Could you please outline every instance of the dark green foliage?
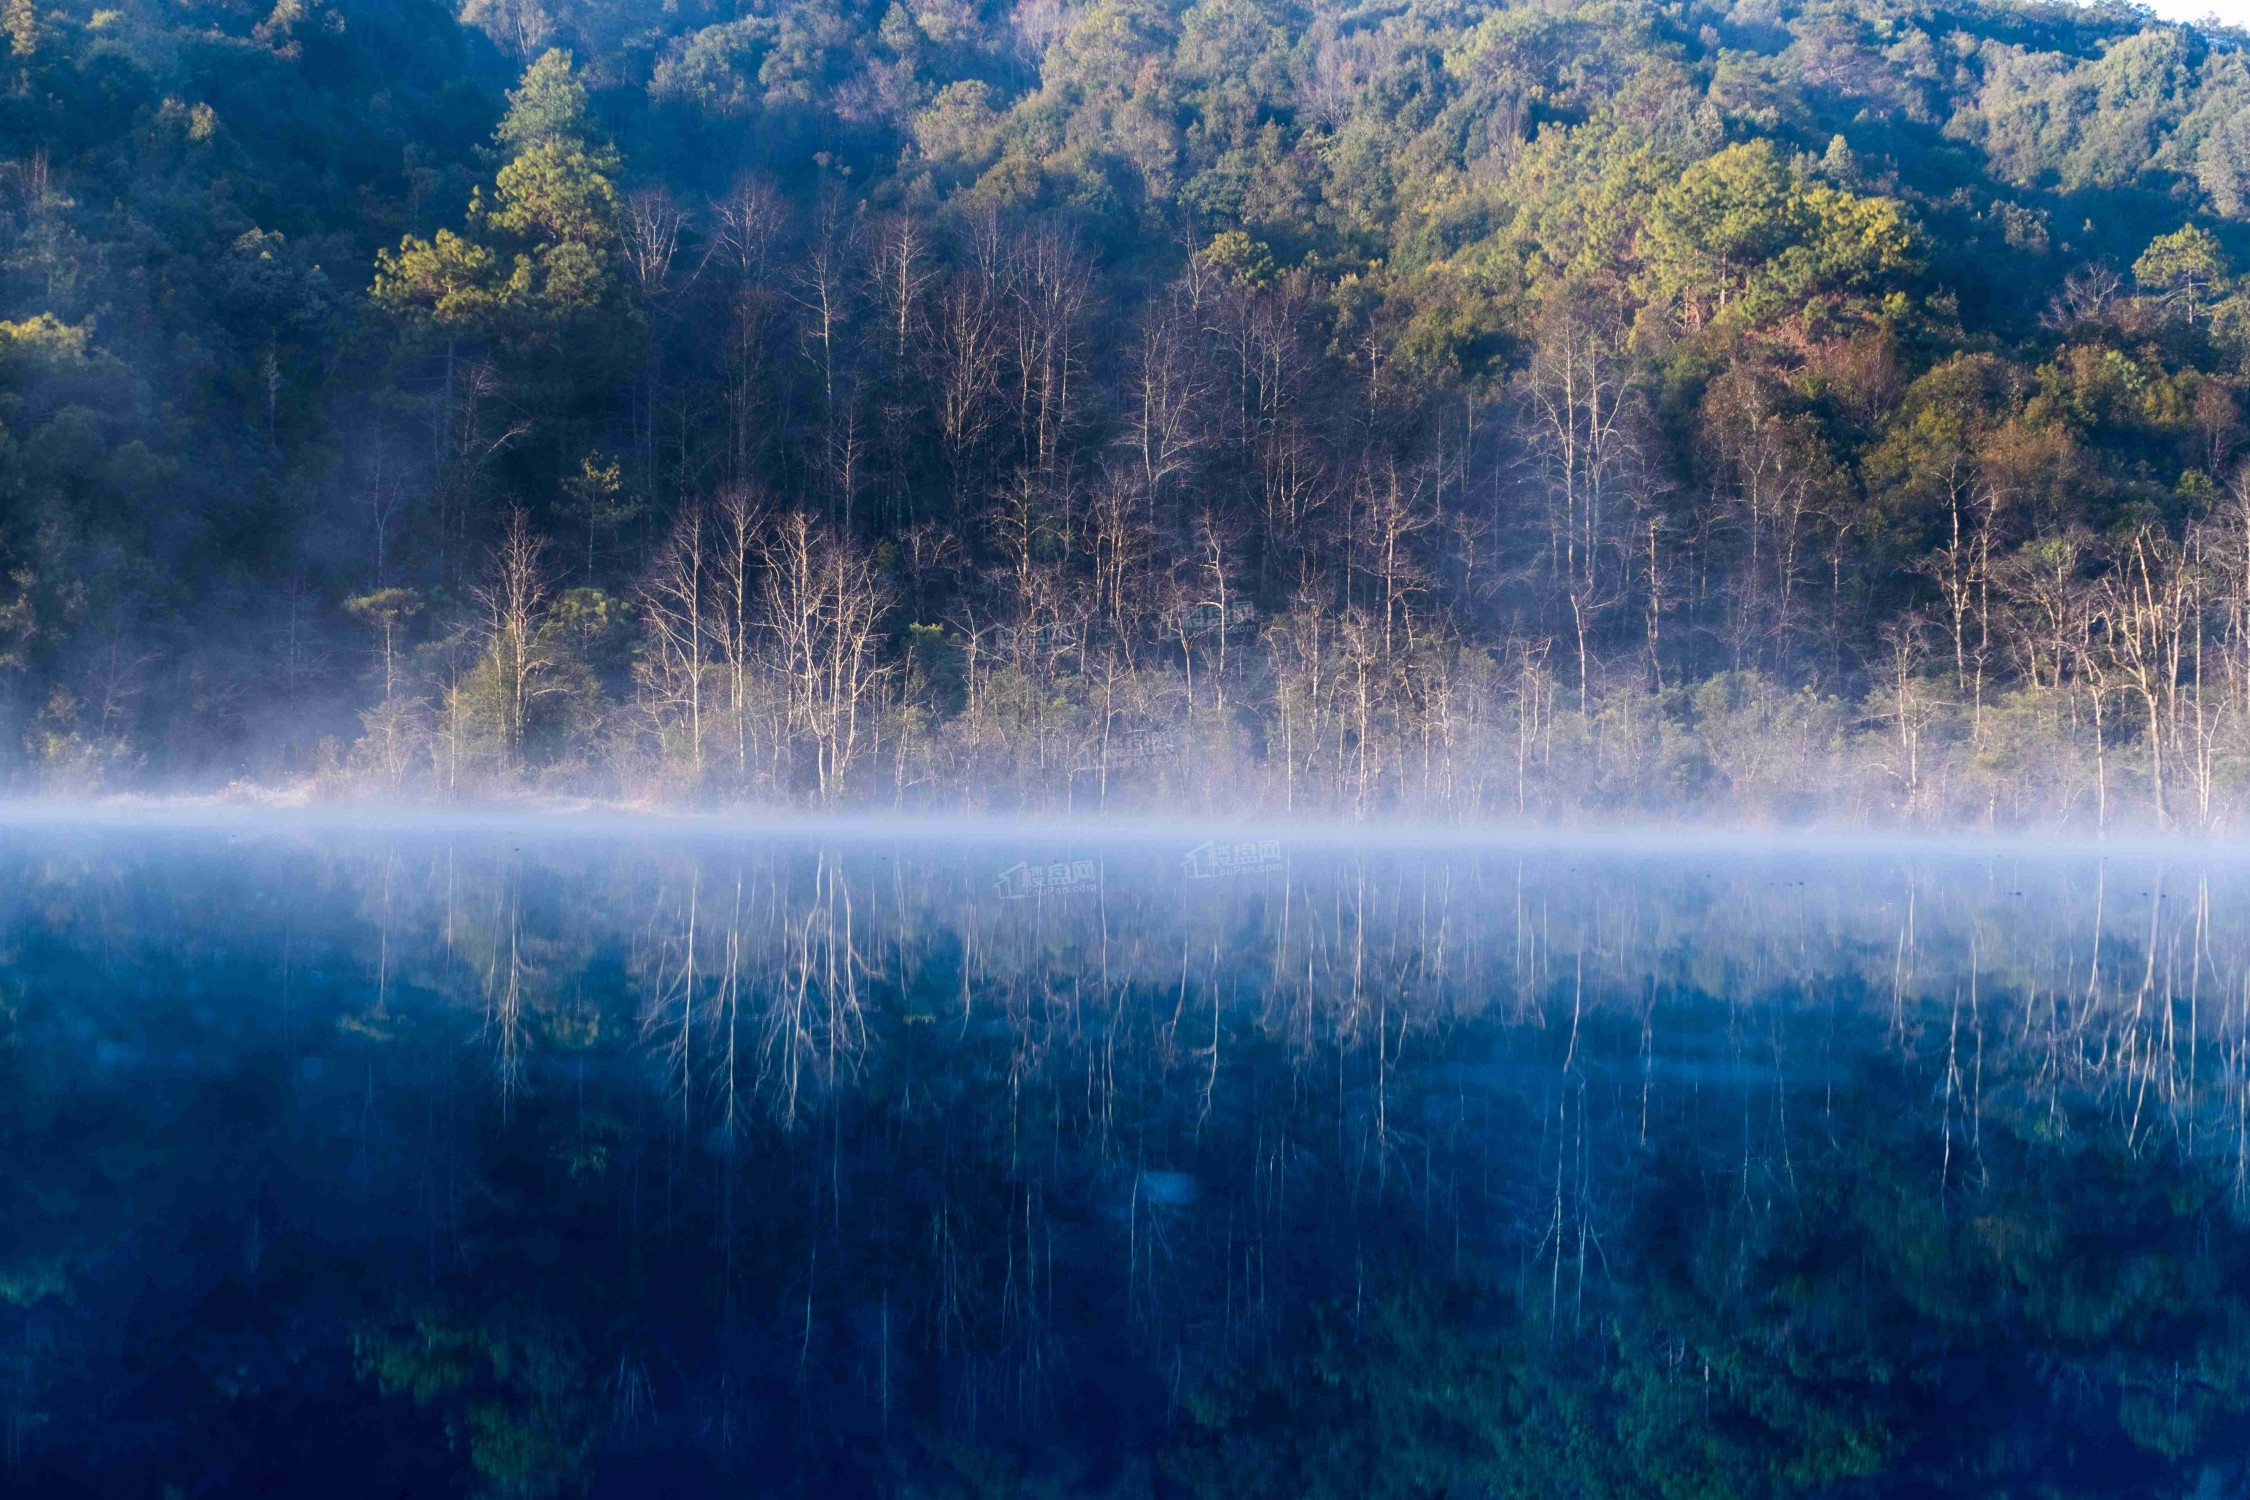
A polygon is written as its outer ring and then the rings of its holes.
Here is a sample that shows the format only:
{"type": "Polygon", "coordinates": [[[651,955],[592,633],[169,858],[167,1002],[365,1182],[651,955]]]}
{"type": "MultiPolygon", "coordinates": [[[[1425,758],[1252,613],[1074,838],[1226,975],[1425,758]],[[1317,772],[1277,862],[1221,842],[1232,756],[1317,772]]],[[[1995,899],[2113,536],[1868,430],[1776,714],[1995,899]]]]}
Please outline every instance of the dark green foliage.
{"type": "Polygon", "coordinates": [[[2199,765],[2197,819],[2241,799],[2250,705],[2203,698],[2250,673],[2250,575],[2233,565],[2250,338],[2250,55],[2238,34],[2159,25],[2130,10],[1993,3],[1408,4],[1372,11],[1299,0],[864,0],[652,7],[607,0],[474,0],[456,16],[416,1],[288,0],[276,7],[8,8],[0,125],[0,773],[24,786],[358,773],[457,792],[548,779],[599,790],[790,796],[840,754],[857,789],[1077,807],[1089,757],[1106,806],[1114,732],[1174,726],[1197,751],[1141,791],[1344,805],[1608,806],[1701,784],[1774,810],[1794,796],[1705,744],[1693,683],[1735,673],[1717,700],[1825,703],[1798,754],[1847,760],[1858,813],[1997,815],[2001,759],[2048,756],[2036,817],[2180,819],[2178,766],[2199,765]],[[520,753],[478,762],[495,630],[487,556],[520,510],[543,589],[606,612],[601,660],[541,661],[520,753]],[[848,701],[813,702],[813,658],[779,639],[768,520],[811,513],[875,611],[848,701]],[[691,604],[684,666],[667,664],[649,573],[691,508],[742,505],[734,626],[691,604]],[[2168,692],[2101,593],[2124,578],[2138,536],[2191,600],[2168,627],[2168,692]],[[380,695],[351,600],[396,586],[422,605],[385,643],[380,695]],[[1592,781],[1552,773],[1556,727],[1604,748],[1592,781]],[[707,696],[736,752],[724,778],[706,764],[707,696]]]}

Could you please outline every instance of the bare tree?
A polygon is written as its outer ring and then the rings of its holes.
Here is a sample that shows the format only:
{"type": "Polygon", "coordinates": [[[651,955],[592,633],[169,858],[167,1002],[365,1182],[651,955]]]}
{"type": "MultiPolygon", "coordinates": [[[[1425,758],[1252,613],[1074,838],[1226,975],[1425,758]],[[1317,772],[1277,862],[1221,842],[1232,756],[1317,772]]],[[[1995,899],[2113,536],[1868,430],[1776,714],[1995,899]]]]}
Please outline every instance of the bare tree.
{"type": "Polygon", "coordinates": [[[2006,609],[2007,634],[2021,679],[2033,689],[2061,690],[2083,646],[2086,585],[2080,577],[2090,540],[2080,531],[2038,538],[1997,561],[1992,570],[1994,587],[2006,609]]]}
{"type": "Polygon", "coordinates": [[[1228,655],[1230,615],[1240,614],[1242,528],[1231,519],[1207,509],[1197,515],[1192,527],[1194,590],[1193,604],[1199,614],[1208,613],[1209,633],[1214,640],[1213,677],[1216,706],[1222,718],[1227,708],[1228,655]]]}
{"type": "Polygon", "coordinates": [[[823,804],[832,806],[841,798],[849,772],[863,750],[862,720],[891,671],[879,658],[881,624],[892,603],[891,591],[868,552],[843,533],[820,525],[802,512],[791,511],[769,528],[762,548],[761,611],[772,661],[789,697],[789,722],[813,750],[814,789],[823,804]]]}
{"type": "Polygon", "coordinates": [[[532,531],[527,515],[520,507],[509,510],[501,538],[489,555],[483,579],[475,591],[486,657],[496,677],[500,695],[500,735],[504,764],[511,770],[521,766],[530,707],[554,689],[553,670],[556,664],[545,627],[554,590],[544,557],[549,545],[532,531]]]}
{"type": "Polygon", "coordinates": [[[1265,636],[1272,671],[1277,740],[1274,750],[1281,762],[1283,804],[1286,811],[1296,811],[1300,796],[1300,783],[1309,781],[1319,764],[1323,745],[1330,736],[1335,688],[1335,624],[1318,593],[1302,589],[1287,612],[1271,621],[1265,636]]]}
{"type": "Polygon", "coordinates": [[[760,421],[768,359],[768,343],[778,311],[778,298],[771,284],[770,266],[775,249],[787,226],[787,211],[776,187],[761,176],[743,176],[713,205],[714,231],[707,245],[705,264],[722,263],[733,284],[726,335],[723,392],[727,423],[727,470],[734,483],[747,483],[751,475],[754,455],[765,438],[765,424],[760,421]]]}
{"type": "Polygon", "coordinates": [[[882,311],[892,359],[903,369],[911,343],[923,329],[927,291],[941,275],[927,233],[918,220],[903,215],[885,219],[876,232],[866,268],[875,303],[882,311]]]}
{"type": "Polygon", "coordinates": [[[1006,259],[1017,415],[1027,465],[1043,475],[1058,475],[1065,438],[1076,418],[1075,397],[1085,310],[1091,294],[1091,268],[1076,243],[1060,229],[1044,227],[1010,242],[1006,259]]]}
{"type": "Polygon", "coordinates": [[[852,483],[858,451],[856,424],[847,418],[846,405],[856,408],[856,391],[844,363],[847,351],[845,333],[852,309],[851,281],[857,225],[847,221],[840,192],[824,190],[814,226],[793,274],[790,294],[802,313],[801,340],[804,353],[817,369],[821,393],[822,442],[818,462],[828,481],[837,516],[848,519],[852,483]]]}
{"type": "Polygon", "coordinates": [[[1355,566],[1370,578],[1385,657],[1394,657],[1402,647],[1411,650],[1415,641],[1415,603],[1427,590],[1431,579],[1417,552],[1416,538],[1436,524],[1439,517],[1427,498],[1422,471],[1402,476],[1395,461],[1385,464],[1380,474],[1363,476],[1355,510],[1354,539],[1360,554],[1355,566]]]}
{"type": "Polygon", "coordinates": [[[640,609],[647,645],[635,667],[645,702],[659,725],[661,741],[670,739],[669,729],[684,735],[690,786],[700,786],[704,779],[704,694],[709,656],[707,574],[712,562],[708,521],[701,505],[690,504],[682,510],[640,588],[640,609]]]}
{"type": "Polygon", "coordinates": [[[710,582],[698,599],[725,686],[727,719],[738,786],[748,784],[754,689],[758,647],[757,572],[768,515],[762,496],[745,485],[733,485],[720,492],[709,526],[708,555],[710,582]]]}
{"type": "Polygon", "coordinates": [[[1519,383],[1528,449],[1544,505],[1547,531],[1546,572],[1567,603],[1577,647],[1581,712],[1589,708],[1590,642],[1599,615],[1622,596],[1624,582],[1620,542],[1636,513],[1631,491],[1640,467],[1641,403],[1632,385],[1617,312],[1590,294],[1564,293],[1541,317],[1533,356],[1519,383]]]}
{"type": "Polygon", "coordinates": [[[911,597],[909,602],[914,620],[925,621],[931,617],[930,608],[937,587],[951,578],[964,562],[964,554],[958,539],[950,529],[935,520],[924,519],[911,524],[898,534],[900,556],[911,597]]]}
{"type": "Polygon", "coordinates": [[[951,276],[942,290],[926,356],[936,394],[936,417],[950,467],[954,506],[957,512],[966,498],[972,461],[994,422],[994,401],[998,392],[1004,355],[1003,328],[992,286],[986,276],[973,268],[951,276]]]}
{"type": "Polygon", "coordinates": [[[1093,487],[1089,513],[1095,611],[1107,618],[1112,637],[1129,656],[1141,622],[1137,619],[1149,564],[1157,549],[1156,533],[1148,521],[1139,474],[1129,469],[1105,472],[1093,487]]]}
{"type": "Polygon", "coordinates": [[[2165,721],[2178,688],[2186,637],[2195,627],[2191,564],[2178,544],[2152,526],[2138,527],[2124,545],[2115,568],[2104,578],[2100,595],[2101,635],[2108,659],[2144,710],[2152,813],[2159,829],[2171,824],[2165,776],[2165,721]]]}
{"type": "Polygon", "coordinates": [[[2221,631],[2228,662],[2230,693],[2238,713],[2250,713],[2250,464],[2243,465],[2229,485],[2226,497],[2208,521],[2204,547],[2214,566],[2222,620],[2221,631]]]}
{"type": "Polygon", "coordinates": [[[726,193],[710,204],[716,227],[706,249],[706,262],[723,256],[733,277],[740,283],[758,283],[765,279],[770,258],[787,225],[787,207],[778,189],[770,179],[749,173],[737,178],[726,193]]]}
{"type": "Polygon", "coordinates": [[[1200,418],[1209,383],[1193,339],[1190,312],[1178,291],[1152,304],[1140,320],[1130,355],[1131,365],[1123,401],[1124,426],[1119,439],[1133,448],[1151,506],[1161,505],[1167,482],[1186,471],[1204,440],[1200,418]]]}
{"type": "Polygon", "coordinates": [[[2104,264],[2089,264],[2080,270],[2066,275],[2062,290],[2053,297],[2041,319],[2042,324],[2050,329],[2063,330],[2083,322],[2096,321],[2108,315],[2123,295],[2123,278],[2115,268],[2104,264]]]}
{"type": "Polygon", "coordinates": [[[1881,650],[1875,663],[1876,703],[1897,745],[1897,761],[1887,768],[1899,785],[1904,812],[1912,813],[1924,797],[1923,755],[1925,738],[1939,707],[1922,674],[1927,655],[1925,621],[1916,614],[1888,624],[1882,633],[1881,650]]]}
{"type": "Polygon", "coordinates": [[[655,187],[636,190],[627,199],[622,253],[644,300],[657,301],[669,291],[672,268],[687,217],[666,188],[655,187]]]}
{"type": "Polygon", "coordinates": [[[1735,371],[1715,383],[1704,404],[1705,436],[1720,486],[1717,498],[1725,521],[1744,549],[1732,568],[1732,617],[1729,632],[1738,666],[1751,640],[1769,641],[1778,659],[1788,659],[1811,522],[1834,479],[1834,465],[1812,423],[1782,411],[1768,379],[1757,371],[1735,371]]]}

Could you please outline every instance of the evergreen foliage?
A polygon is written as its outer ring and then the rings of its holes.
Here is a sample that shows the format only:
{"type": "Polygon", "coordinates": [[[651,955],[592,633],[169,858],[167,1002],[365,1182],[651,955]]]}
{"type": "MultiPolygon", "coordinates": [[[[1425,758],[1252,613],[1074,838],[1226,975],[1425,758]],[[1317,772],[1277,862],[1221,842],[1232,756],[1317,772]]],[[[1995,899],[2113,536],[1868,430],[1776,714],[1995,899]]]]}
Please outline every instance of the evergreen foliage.
{"type": "Polygon", "coordinates": [[[1370,11],[1310,0],[842,0],[650,9],[609,0],[289,1],[268,12],[222,0],[186,9],[8,6],[0,134],[0,775],[19,790],[305,781],[327,790],[475,796],[548,786],[612,795],[1089,810],[1138,805],[1523,817],[1694,808],[1753,816],[2221,828],[2250,809],[2250,37],[2097,8],[1988,0],[1411,3],[1370,11]]]}

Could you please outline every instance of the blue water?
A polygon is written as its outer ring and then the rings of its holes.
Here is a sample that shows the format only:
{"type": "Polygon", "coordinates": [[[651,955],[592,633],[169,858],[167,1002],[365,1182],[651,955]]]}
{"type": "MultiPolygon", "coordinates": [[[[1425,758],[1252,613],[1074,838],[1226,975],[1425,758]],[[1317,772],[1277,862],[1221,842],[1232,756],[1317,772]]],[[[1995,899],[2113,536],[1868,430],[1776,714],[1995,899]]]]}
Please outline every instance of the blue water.
{"type": "Polygon", "coordinates": [[[0,1487],[12,1494],[1223,1496],[2241,1495],[2250,1411],[2250,865],[2034,850],[1344,845],[1274,839],[858,834],[48,823],[0,828],[0,1487]]]}

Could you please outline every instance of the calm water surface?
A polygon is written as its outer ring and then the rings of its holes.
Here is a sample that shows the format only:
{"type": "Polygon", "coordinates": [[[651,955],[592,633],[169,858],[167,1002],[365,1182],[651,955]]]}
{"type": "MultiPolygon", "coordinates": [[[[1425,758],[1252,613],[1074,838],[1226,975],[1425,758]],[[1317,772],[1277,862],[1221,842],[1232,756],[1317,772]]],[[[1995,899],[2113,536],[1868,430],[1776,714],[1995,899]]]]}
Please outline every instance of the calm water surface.
{"type": "Polygon", "coordinates": [[[10,1495],[1761,1496],[2234,1496],[2250,1486],[2249,866],[2032,855],[1356,850],[1305,845],[631,836],[47,826],[0,831],[0,1491],[10,1495]]]}

